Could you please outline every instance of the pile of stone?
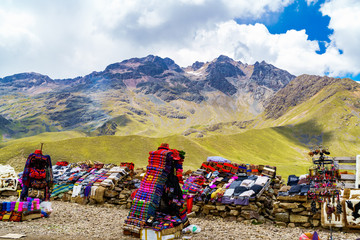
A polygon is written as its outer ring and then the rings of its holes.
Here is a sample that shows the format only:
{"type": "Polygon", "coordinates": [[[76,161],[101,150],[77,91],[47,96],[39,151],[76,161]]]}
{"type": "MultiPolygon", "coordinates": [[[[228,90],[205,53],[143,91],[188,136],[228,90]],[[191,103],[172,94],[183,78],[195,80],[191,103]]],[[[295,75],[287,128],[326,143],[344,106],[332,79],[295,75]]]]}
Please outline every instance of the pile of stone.
{"type": "MultiPolygon", "coordinates": [[[[316,227],[320,226],[321,222],[321,216],[320,211],[314,214],[311,210],[311,201],[308,201],[307,196],[302,196],[298,195],[296,196],[278,196],[276,201],[274,202],[273,207],[273,213],[275,218],[275,222],[277,225],[291,227],[301,226],[302,227],[316,227]]],[[[319,203],[316,202],[318,208],[320,208],[319,203]]]]}

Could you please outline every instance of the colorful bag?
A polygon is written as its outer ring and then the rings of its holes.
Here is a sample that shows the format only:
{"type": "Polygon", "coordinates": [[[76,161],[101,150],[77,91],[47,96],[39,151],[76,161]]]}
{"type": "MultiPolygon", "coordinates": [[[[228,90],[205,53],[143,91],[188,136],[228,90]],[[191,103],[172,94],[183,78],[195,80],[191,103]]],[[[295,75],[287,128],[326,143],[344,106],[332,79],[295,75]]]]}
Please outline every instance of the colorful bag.
{"type": "Polygon", "coordinates": [[[0,221],[2,221],[3,215],[7,212],[5,211],[0,211],[0,221]]]}
{"type": "Polygon", "coordinates": [[[22,212],[18,212],[14,211],[11,216],[10,219],[10,221],[16,222],[20,222],[22,219],[22,212]]]}
{"type": "Polygon", "coordinates": [[[45,195],[45,190],[41,190],[32,188],[29,188],[28,191],[28,196],[32,198],[35,198],[44,199],[45,195]]]}
{"type": "Polygon", "coordinates": [[[45,169],[41,169],[31,168],[30,170],[29,177],[35,179],[45,179],[46,177],[46,173],[45,169]]]}
{"type": "Polygon", "coordinates": [[[2,217],[2,221],[9,221],[11,217],[12,213],[13,212],[5,212],[2,217]]]}

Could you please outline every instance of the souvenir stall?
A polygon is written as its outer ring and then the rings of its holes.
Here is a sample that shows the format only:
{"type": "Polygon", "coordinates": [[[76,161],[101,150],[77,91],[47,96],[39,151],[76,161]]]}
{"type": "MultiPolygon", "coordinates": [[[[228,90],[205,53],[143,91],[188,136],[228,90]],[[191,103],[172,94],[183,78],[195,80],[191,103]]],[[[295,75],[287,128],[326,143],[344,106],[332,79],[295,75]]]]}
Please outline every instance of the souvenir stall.
{"type": "MultiPolygon", "coordinates": [[[[73,200],[80,203],[85,203],[92,201],[95,203],[104,203],[104,195],[107,190],[111,190],[119,186],[120,181],[122,184],[132,171],[133,173],[134,163],[121,163],[122,166],[118,166],[114,164],[105,164],[98,162],[93,163],[89,161],[76,163],[69,163],[59,162],[53,167],[54,179],[55,185],[51,197],[55,199],[61,198],[63,200],[73,200]],[[126,166],[131,166],[133,170],[131,170],[126,166]]],[[[113,193],[113,195],[118,195],[119,193],[113,193]]]]}
{"type": "Polygon", "coordinates": [[[149,152],[148,164],[145,175],[142,179],[139,189],[134,194],[130,211],[128,216],[124,224],[124,234],[147,239],[151,236],[156,236],[161,239],[166,236],[166,238],[170,237],[174,238],[179,236],[183,228],[189,224],[186,214],[186,210],[184,206],[184,201],[179,183],[180,175],[185,153],[180,151],[181,156],[177,150],[169,148],[168,144],[161,144],[158,150],[149,152]]]}
{"type": "Polygon", "coordinates": [[[0,221],[7,221],[18,222],[22,221],[31,220],[43,217],[47,217],[51,214],[52,210],[50,202],[43,202],[38,198],[33,198],[27,197],[26,200],[22,201],[0,202],[0,221]]]}
{"type": "Polygon", "coordinates": [[[276,169],[275,167],[247,164],[242,164],[232,163],[228,160],[221,157],[209,157],[206,162],[202,163],[201,168],[191,174],[186,180],[184,184],[183,189],[187,203],[188,212],[191,212],[193,203],[198,201],[206,203],[214,203],[216,202],[224,204],[245,205],[249,205],[249,200],[260,196],[269,185],[273,177],[275,177],[276,169]]]}
{"type": "Polygon", "coordinates": [[[40,150],[35,150],[35,152],[30,154],[27,159],[24,170],[22,174],[22,185],[23,183],[21,194],[21,200],[25,200],[27,197],[38,198],[44,201],[50,201],[50,190],[52,186],[53,182],[53,178],[52,167],[51,159],[49,155],[43,155],[42,150],[42,143],[40,150]]]}
{"type": "MultiPolygon", "coordinates": [[[[360,189],[355,189],[345,188],[341,181],[341,174],[339,170],[339,166],[335,163],[334,158],[330,157],[330,153],[328,149],[320,146],[315,148],[309,152],[313,162],[313,166],[309,168],[309,173],[298,177],[294,175],[289,175],[287,186],[281,186],[277,199],[281,203],[275,207],[275,218],[282,222],[303,226],[311,226],[316,227],[321,226],[330,228],[332,231],[332,227],[349,229],[360,228],[359,209],[360,211],[360,189]],[[294,209],[304,209],[301,213],[294,209]],[[284,215],[291,216],[285,218],[284,215]]],[[[348,169],[352,168],[349,164],[348,169]]],[[[336,159],[340,159],[338,156],[336,159]]]]}

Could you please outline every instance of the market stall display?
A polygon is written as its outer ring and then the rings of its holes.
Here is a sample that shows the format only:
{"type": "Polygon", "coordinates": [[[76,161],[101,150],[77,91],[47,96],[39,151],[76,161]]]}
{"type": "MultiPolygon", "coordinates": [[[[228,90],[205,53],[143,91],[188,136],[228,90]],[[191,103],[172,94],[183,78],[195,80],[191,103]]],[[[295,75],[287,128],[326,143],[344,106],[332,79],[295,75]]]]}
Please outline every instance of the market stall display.
{"type": "Polygon", "coordinates": [[[149,231],[157,231],[163,235],[174,234],[182,230],[184,224],[188,224],[184,202],[178,180],[176,169],[180,169],[179,165],[183,159],[177,150],[169,148],[168,144],[163,143],[156,151],[149,152],[148,164],[145,175],[142,179],[139,189],[135,193],[129,213],[124,225],[124,234],[139,237],[143,236],[149,231]]]}

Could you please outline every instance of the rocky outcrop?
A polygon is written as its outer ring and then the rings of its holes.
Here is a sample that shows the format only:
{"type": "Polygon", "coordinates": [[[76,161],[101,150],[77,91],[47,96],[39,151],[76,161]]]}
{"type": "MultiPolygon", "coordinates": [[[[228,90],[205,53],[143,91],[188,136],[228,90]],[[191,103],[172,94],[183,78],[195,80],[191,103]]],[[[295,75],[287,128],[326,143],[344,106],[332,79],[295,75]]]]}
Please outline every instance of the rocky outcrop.
{"type": "Polygon", "coordinates": [[[326,88],[327,90],[326,97],[320,101],[323,101],[330,97],[340,90],[353,90],[359,87],[357,83],[351,80],[331,78],[329,77],[324,77],[309,75],[301,75],[290,82],[287,86],[280,90],[271,98],[269,100],[265,108],[265,114],[267,118],[271,118],[275,119],[281,116],[290,108],[299,105],[304,102],[308,100],[314,96],[322,90],[326,88]],[[332,88],[328,88],[331,84],[335,86],[332,88]]]}

